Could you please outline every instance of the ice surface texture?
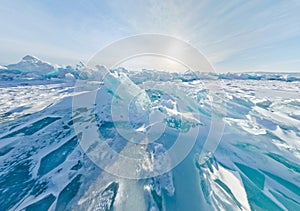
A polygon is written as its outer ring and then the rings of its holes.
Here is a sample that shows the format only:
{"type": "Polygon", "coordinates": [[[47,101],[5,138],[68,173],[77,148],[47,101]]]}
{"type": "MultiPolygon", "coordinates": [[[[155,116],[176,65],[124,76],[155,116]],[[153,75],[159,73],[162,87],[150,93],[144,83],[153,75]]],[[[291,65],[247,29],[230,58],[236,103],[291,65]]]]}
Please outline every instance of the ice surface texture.
{"type": "MultiPolygon", "coordinates": [[[[300,112],[300,83],[297,76],[290,80],[281,74],[274,78],[256,74],[232,75],[223,75],[218,77],[233,79],[223,81],[227,114],[222,120],[227,124],[221,142],[213,156],[203,164],[199,160],[199,156],[210,127],[210,120],[212,111],[208,87],[214,80],[179,80],[175,79],[153,80],[149,76],[147,82],[143,82],[143,72],[129,75],[139,86],[144,87],[153,105],[152,109],[167,115],[165,122],[167,128],[155,147],[150,145],[147,151],[152,156],[170,148],[178,132],[197,126],[200,130],[196,143],[187,158],[168,173],[152,178],[137,180],[129,180],[108,174],[93,163],[85,154],[79,144],[80,134],[76,134],[73,128],[74,124],[90,125],[96,112],[98,128],[110,147],[116,151],[122,151],[128,143],[116,130],[111,118],[109,100],[105,99],[111,97],[113,93],[105,89],[107,93],[99,94],[94,109],[78,109],[78,115],[72,117],[72,96],[86,94],[81,92],[73,92],[74,84],[68,80],[62,81],[29,80],[23,81],[1,81],[0,120],[0,210],[114,210],[271,210],[300,210],[300,112]],[[187,116],[179,121],[174,114],[174,99],[154,87],[171,86],[180,86],[182,91],[197,102],[196,107],[200,114],[199,121],[187,116]],[[260,80],[249,80],[249,75],[254,79],[260,80]]],[[[138,111],[129,117],[134,120],[134,127],[140,131],[148,130],[143,127],[149,120],[139,116],[145,114],[138,111]]],[[[107,159],[107,166],[115,162],[107,159]]]]}

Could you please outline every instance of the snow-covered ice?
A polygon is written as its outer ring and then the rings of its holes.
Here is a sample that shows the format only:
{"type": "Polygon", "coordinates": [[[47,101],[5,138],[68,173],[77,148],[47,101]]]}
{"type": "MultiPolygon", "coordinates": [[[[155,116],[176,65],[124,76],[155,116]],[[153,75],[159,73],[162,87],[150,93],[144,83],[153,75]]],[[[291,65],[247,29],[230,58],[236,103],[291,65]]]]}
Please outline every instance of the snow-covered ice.
{"type": "MultiPolygon", "coordinates": [[[[134,143],[129,143],[115,127],[117,122],[121,123],[121,116],[115,123],[111,113],[111,101],[115,93],[112,88],[114,84],[83,81],[85,85],[99,86],[99,90],[93,108],[78,108],[77,113],[72,113],[72,97],[77,96],[89,96],[89,90],[74,88],[74,80],[78,79],[80,67],[64,72],[66,76],[58,80],[37,78],[30,80],[15,77],[20,72],[11,72],[11,80],[7,80],[7,71],[18,71],[17,66],[8,66],[11,70],[3,69],[0,88],[0,210],[40,209],[63,210],[121,210],[125,208],[129,210],[172,210],[176,208],[218,210],[300,210],[300,87],[299,74],[253,74],[212,74],[201,79],[197,78],[188,78],[188,75],[153,72],[145,70],[135,73],[122,69],[111,71],[118,80],[133,80],[148,98],[135,98],[128,117],[139,136],[154,128],[156,142],[146,145],[137,174],[143,175],[160,168],[168,168],[172,163],[171,157],[164,157],[164,162],[154,162],[156,158],[172,147],[179,133],[187,134],[186,142],[190,142],[188,134],[194,127],[199,129],[195,144],[187,157],[172,170],[162,175],[138,180],[132,180],[112,175],[98,167],[86,154],[79,143],[80,139],[80,131],[74,131],[74,125],[81,125],[82,129],[88,128],[94,121],[109,147],[119,153],[132,153],[132,156],[141,156],[132,152],[134,143]],[[226,109],[226,116],[222,117],[225,127],[221,141],[214,153],[205,163],[200,162],[201,153],[211,125],[212,112],[219,113],[212,110],[211,101],[212,97],[209,88],[217,80],[221,81],[224,103],[215,108],[226,109]],[[181,94],[173,95],[163,90],[179,88],[191,102],[184,99],[185,105],[179,100],[181,94]]],[[[102,154],[103,165],[111,169],[119,167],[123,171],[133,171],[117,157],[110,158],[108,154],[102,154]]],[[[20,67],[26,69],[28,63],[45,66],[47,74],[56,68],[33,57],[24,57],[20,67]]],[[[130,125],[121,124],[126,128],[130,125]]]]}

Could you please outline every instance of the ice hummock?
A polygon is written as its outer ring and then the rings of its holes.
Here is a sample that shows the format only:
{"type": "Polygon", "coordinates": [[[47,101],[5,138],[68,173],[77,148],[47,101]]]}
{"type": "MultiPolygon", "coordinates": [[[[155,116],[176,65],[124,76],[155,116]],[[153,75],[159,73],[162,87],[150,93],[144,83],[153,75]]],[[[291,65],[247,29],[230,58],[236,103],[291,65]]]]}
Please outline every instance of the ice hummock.
{"type": "MultiPolygon", "coordinates": [[[[222,139],[215,153],[205,162],[200,162],[202,149],[211,123],[211,94],[209,88],[211,83],[215,83],[214,79],[201,80],[191,77],[187,80],[178,80],[179,75],[157,77],[159,72],[151,73],[154,77],[144,77],[143,72],[133,73],[122,69],[122,73],[111,70],[112,77],[107,78],[108,82],[97,84],[102,88],[97,98],[95,107],[78,109],[78,115],[74,117],[71,112],[73,96],[89,94],[79,89],[73,93],[74,84],[66,80],[55,83],[46,83],[44,79],[24,82],[24,80],[7,82],[1,81],[0,116],[0,173],[0,207],[4,210],[41,209],[106,210],[110,209],[147,210],[173,210],[177,208],[192,210],[199,208],[207,210],[221,209],[248,210],[272,209],[277,210],[300,210],[299,181],[300,101],[299,102],[300,85],[297,80],[281,80],[280,77],[288,78],[286,73],[275,73],[279,76],[266,78],[265,73],[257,79],[254,72],[249,80],[247,74],[235,76],[230,74],[224,82],[224,103],[220,109],[227,107],[226,116],[222,119],[226,125],[222,139]],[[155,169],[154,167],[168,168],[171,162],[166,155],[163,162],[150,162],[154,158],[160,156],[172,146],[178,133],[188,133],[194,126],[200,129],[195,145],[184,161],[170,171],[156,177],[139,180],[129,180],[112,175],[102,170],[92,162],[79,145],[80,137],[74,132],[74,124],[81,124],[87,127],[96,121],[109,146],[116,151],[128,150],[126,141],[116,130],[111,113],[111,99],[116,93],[117,82],[128,82],[136,80],[136,86],[146,91],[140,97],[134,98],[130,108],[132,112],[129,116],[133,123],[132,127],[140,133],[148,131],[154,123],[160,121],[159,127],[154,129],[159,135],[161,126],[167,126],[164,135],[156,144],[148,145],[146,158],[142,164],[139,173],[144,174],[155,169]],[[175,87],[179,88],[189,98],[166,91],[175,87]],[[199,110],[200,116],[188,115],[199,110]],[[92,119],[95,110],[97,115],[96,120],[92,119]],[[153,119],[144,118],[152,114],[153,119]],[[181,100],[186,104],[180,105],[181,100]]],[[[82,81],[87,84],[96,84],[91,79],[99,77],[91,72],[91,76],[82,81]]],[[[114,164],[118,168],[120,160],[106,159],[107,165],[114,164]]],[[[77,67],[76,73],[84,70],[77,67]]],[[[17,76],[17,71],[8,70],[17,76]]],[[[187,143],[192,139],[186,135],[187,143]]]]}
{"type": "MultiPolygon", "coordinates": [[[[73,67],[69,65],[62,66],[43,61],[34,56],[26,55],[21,61],[15,64],[11,64],[4,66],[0,66],[0,80],[29,80],[52,79],[74,79],[95,80],[100,79],[95,71],[82,62],[80,62],[73,67]]],[[[298,73],[255,72],[235,73],[223,73],[201,72],[201,70],[193,71],[189,70],[183,73],[154,70],[143,69],[139,71],[131,71],[125,68],[120,67],[115,69],[108,70],[112,72],[125,73],[133,82],[138,84],[147,81],[170,81],[178,80],[183,81],[206,80],[214,80],[218,79],[229,80],[269,80],[293,82],[294,81],[300,81],[300,74],[298,73]]],[[[99,64],[99,68],[102,69],[101,64],[99,64]]]]}

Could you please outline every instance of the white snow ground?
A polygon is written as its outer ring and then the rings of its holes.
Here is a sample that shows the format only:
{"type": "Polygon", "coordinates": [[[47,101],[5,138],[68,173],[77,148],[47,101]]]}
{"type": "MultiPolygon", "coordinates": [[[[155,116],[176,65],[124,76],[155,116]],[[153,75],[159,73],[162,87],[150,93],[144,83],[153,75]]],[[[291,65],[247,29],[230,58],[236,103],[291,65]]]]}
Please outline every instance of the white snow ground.
{"type": "MultiPolygon", "coordinates": [[[[194,210],[198,209],[213,210],[300,210],[300,82],[291,82],[271,80],[226,80],[222,82],[225,93],[224,98],[227,115],[223,118],[225,129],[221,142],[213,156],[203,164],[199,162],[201,150],[210,127],[211,110],[210,93],[206,88],[215,80],[184,82],[176,81],[149,81],[139,84],[148,94],[153,106],[152,110],[158,110],[165,114],[166,131],[164,137],[157,141],[167,150],[173,143],[176,132],[188,131],[193,127],[199,127],[200,132],[195,145],[186,159],[167,174],[150,179],[130,180],[111,175],[102,170],[87,157],[78,143],[73,124],[89,125],[93,120],[94,110],[80,109],[77,116],[72,119],[72,96],[88,94],[81,92],[73,93],[74,83],[46,83],[42,81],[27,82],[23,84],[11,82],[0,87],[0,210],[63,210],[67,209],[72,210],[194,210]],[[177,87],[195,101],[196,108],[176,109],[177,99],[161,91],[168,88],[177,87]],[[178,125],[178,113],[184,117],[178,125]],[[194,109],[201,114],[196,117],[194,109]]],[[[97,97],[95,108],[99,129],[111,147],[117,151],[123,151],[128,142],[118,134],[112,122],[109,105],[112,93],[101,84],[100,93],[97,97]]],[[[147,121],[132,114],[136,128],[146,130],[147,121]]],[[[114,160],[107,159],[107,165],[113,165],[114,160]]],[[[156,152],[148,150],[149,155],[156,152]]]]}

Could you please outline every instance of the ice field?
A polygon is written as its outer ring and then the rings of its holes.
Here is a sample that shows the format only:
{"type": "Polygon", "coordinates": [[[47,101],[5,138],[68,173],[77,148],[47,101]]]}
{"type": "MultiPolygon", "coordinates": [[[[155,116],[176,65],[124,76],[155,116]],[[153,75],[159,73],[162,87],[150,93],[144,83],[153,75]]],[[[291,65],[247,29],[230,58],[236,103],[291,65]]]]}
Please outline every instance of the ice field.
{"type": "MultiPolygon", "coordinates": [[[[257,80],[242,78],[207,80],[151,79],[137,81],[137,75],[129,77],[146,93],[148,106],[141,108],[142,103],[139,97],[135,98],[128,109],[131,126],[142,135],[151,129],[155,132],[165,127],[154,143],[130,143],[120,134],[116,127],[127,129],[120,119],[112,119],[111,112],[112,99],[117,96],[108,81],[95,85],[98,87],[95,102],[92,107],[72,107],[72,101],[75,95],[83,98],[91,93],[85,88],[93,81],[82,81],[83,88],[74,88],[75,80],[19,80],[1,81],[0,96],[0,210],[75,210],[246,210],[300,210],[300,204],[300,84],[299,80],[289,81],[261,78],[257,80]],[[80,130],[84,130],[95,123],[103,141],[119,154],[123,152],[130,154],[136,152],[129,145],[143,148],[144,156],[152,160],[152,168],[141,163],[140,170],[127,168],[125,162],[102,151],[101,160],[106,171],[100,168],[90,158],[79,143],[90,136],[81,136],[80,130]],[[173,161],[165,157],[163,162],[153,164],[154,160],[162,153],[170,149],[181,133],[187,145],[194,138],[195,142],[186,157],[170,171],[150,178],[128,179],[107,173],[108,168],[121,168],[120,172],[126,175],[129,171],[136,170],[138,175],[144,175],[157,169],[167,168],[173,161]],[[219,116],[224,125],[220,142],[209,158],[202,162],[200,158],[212,123],[212,112],[219,116]],[[212,93],[209,89],[217,80],[222,101],[212,108],[211,98],[219,93],[212,93]],[[158,127],[151,125],[150,115],[154,113],[155,123],[158,127]],[[225,114],[215,109],[226,110],[225,114]],[[180,90],[174,94],[169,90],[180,90]],[[80,126],[74,131],[75,124],[80,126]],[[190,132],[197,129],[197,134],[190,132]]],[[[127,76],[123,73],[116,73],[111,80],[119,80],[127,76]]]]}

